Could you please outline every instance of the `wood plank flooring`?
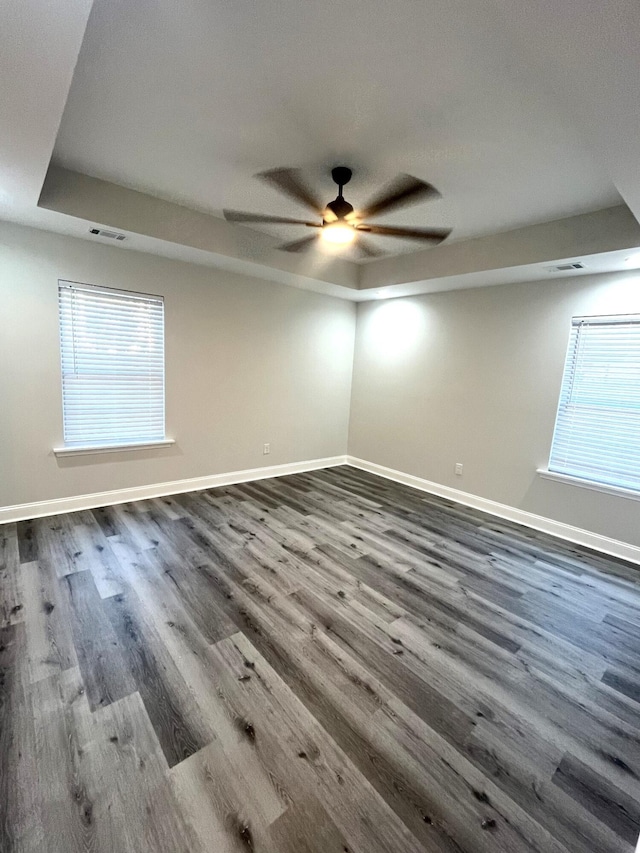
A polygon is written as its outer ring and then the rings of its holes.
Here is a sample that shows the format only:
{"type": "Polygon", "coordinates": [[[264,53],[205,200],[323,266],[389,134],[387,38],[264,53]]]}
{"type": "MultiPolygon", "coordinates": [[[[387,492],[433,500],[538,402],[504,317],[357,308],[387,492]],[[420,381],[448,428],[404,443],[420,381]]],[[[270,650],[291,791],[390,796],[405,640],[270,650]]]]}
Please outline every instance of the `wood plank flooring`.
{"type": "Polygon", "coordinates": [[[4,853],[147,853],[490,853],[632,853],[640,831],[640,569],[348,467],[339,468],[0,526],[0,850],[4,853]]]}

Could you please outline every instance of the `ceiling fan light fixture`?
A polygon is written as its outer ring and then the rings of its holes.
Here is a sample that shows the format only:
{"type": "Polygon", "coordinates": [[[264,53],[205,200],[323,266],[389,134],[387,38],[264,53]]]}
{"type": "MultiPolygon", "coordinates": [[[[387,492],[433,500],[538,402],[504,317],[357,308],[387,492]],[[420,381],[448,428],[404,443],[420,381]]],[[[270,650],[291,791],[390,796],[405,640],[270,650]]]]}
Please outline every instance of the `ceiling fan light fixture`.
{"type": "Polygon", "coordinates": [[[323,227],[321,232],[323,240],[334,245],[340,246],[344,246],[352,243],[356,236],[356,231],[352,226],[343,221],[338,221],[333,223],[326,223],[323,227]]]}

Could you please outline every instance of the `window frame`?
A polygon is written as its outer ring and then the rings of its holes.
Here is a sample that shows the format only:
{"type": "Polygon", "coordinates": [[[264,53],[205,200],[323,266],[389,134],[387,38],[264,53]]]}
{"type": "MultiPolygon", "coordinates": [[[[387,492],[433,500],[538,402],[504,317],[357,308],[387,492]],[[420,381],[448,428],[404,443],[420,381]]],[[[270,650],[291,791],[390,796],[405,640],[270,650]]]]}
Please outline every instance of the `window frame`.
{"type": "Polygon", "coordinates": [[[175,444],[175,439],[166,437],[166,368],[165,345],[165,300],[163,295],[145,293],[124,288],[98,285],[64,279],[59,279],[57,293],[58,301],[58,340],[61,370],[61,405],[63,444],[53,448],[56,456],[82,455],[100,453],[109,453],[148,448],[165,447],[175,444]],[[159,332],[160,350],[162,355],[161,368],[162,373],[161,390],[162,437],[150,437],[139,440],[114,435],[112,439],[102,441],[80,440],[70,442],[67,437],[70,424],[67,418],[65,408],[67,397],[65,390],[65,344],[63,338],[65,330],[63,323],[63,293],[74,288],[84,291],[94,291],[98,294],[119,296],[125,298],[148,300],[161,307],[161,319],[159,332]]]}
{"type": "MultiPolygon", "coordinates": [[[[556,461],[554,466],[554,452],[559,431],[566,426],[566,413],[576,380],[575,370],[580,358],[581,336],[581,328],[602,326],[621,327],[637,326],[640,335],[640,313],[627,314],[579,316],[572,317],[569,339],[567,346],[552,438],[547,469],[538,469],[538,473],[545,478],[597,491],[633,499],[640,500],[640,480],[635,488],[627,482],[615,481],[615,471],[606,479],[597,479],[589,475],[589,471],[579,471],[579,465],[572,466],[565,464],[565,468],[575,467],[571,472],[560,470],[563,466],[556,461]]],[[[602,430],[606,416],[601,414],[594,425],[594,430],[602,430]]],[[[608,406],[608,408],[602,407],[603,411],[615,412],[619,407],[608,406]]],[[[633,414],[637,408],[640,417],[640,406],[630,405],[630,409],[633,414]]],[[[634,461],[640,460],[640,444],[637,451],[634,461]]],[[[603,432],[605,443],[608,436],[603,432]]],[[[617,365],[611,362],[611,369],[617,365]]],[[[579,389],[584,390],[584,382],[579,389]]]]}

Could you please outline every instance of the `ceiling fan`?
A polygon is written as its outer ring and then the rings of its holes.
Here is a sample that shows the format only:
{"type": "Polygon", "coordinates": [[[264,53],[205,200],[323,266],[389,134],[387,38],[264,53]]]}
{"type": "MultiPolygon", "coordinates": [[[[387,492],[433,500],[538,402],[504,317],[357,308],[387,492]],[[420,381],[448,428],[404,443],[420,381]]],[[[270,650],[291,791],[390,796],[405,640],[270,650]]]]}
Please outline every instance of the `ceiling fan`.
{"type": "Polygon", "coordinates": [[[451,229],[441,228],[420,228],[380,225],[362,221],[404,206],[439,198],[440,194],[433,186],[410,175],[400,175],[376,197],[357,211],[343,196],[343,188],[352,178],[352,170],[344,166],[332,168],[332,178],[339,188],[337,197],[324,206],[314,193],[308,188],[297,169],[289,168],[273,169],[256,175],[276,189],[310,209],[321,221],[310,221],[299,219],[224,209],[223,214],[228,221],[242,223],[263,223],[301,225],[319,230],[315,234],[281,245],[279,249],[290,252],[298,252],[311,248],[320,235],[327,242],[340,246],[346,246],[354,242],[362,257],[374,257],[384,254],[365,240],[365,234],[413,239],[433,245],[439,244],[451,233],[451,229]]]}

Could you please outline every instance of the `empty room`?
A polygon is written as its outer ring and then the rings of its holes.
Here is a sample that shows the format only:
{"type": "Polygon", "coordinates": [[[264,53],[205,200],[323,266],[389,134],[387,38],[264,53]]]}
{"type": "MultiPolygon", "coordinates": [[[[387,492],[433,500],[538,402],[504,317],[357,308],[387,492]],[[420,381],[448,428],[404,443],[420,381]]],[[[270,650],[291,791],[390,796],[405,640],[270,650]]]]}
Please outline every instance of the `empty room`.
{"type": "Polygon", "coordinates": [[[233,0],[4,0],[0,13],[0,853],[637,853],[640,849],[640,531],[640,7],[635,0],[509,0],[349,0],[233,0]]]}

